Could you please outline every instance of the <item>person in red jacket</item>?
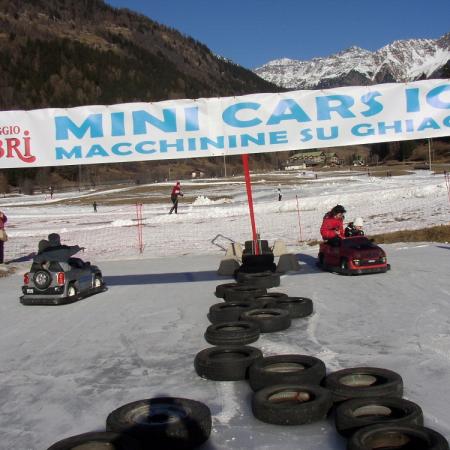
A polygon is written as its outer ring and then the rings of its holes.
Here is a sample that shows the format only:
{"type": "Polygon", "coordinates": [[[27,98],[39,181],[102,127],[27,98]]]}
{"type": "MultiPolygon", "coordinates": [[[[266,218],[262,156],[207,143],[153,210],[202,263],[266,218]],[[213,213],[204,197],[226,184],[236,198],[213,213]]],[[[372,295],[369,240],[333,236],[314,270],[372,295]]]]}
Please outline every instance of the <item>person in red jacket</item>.
{"type": "Polygon", "coordinates": [[[324,216],[320,231],[322,238],[326,241],[331,245],[336,245],[336,244],[340,238],[344,237],[344,229],[343,224],[345,209],[342,205],[337,205],[328,212],[324,216]]]}
{"type": "Polygon", "coordinates": [[[172,190],[171,196],[171,200],[173,204],[172,208],[170,210],[169,214],[172,214],[172,212],[176,212],[174,213],[177,214],[178,200],[179,196],[183,196],[183,194],[181,190],[180,182],[178,180],[172,190]]]}

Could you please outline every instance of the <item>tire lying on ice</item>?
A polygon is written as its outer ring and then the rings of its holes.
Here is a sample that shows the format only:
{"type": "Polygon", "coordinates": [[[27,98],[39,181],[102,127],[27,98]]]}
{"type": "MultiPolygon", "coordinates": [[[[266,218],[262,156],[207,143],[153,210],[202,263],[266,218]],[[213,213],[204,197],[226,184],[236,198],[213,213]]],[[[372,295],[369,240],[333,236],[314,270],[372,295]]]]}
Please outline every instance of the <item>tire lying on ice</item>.
{"type": "Polygon", "coordinates": [[[313,303],[310,298],[302,297],[292,297],[283,297],[279,298],[274,301],[274,307],[277,308],[286,309],[290,314],[291,318],[301,318],[309,316],[313,313],[313,303]]]}
{"type": "Polygon", "coordinates": [[[288,297],[288,294],[287,294],[280,292],[268,292],[265,294],[254,297],[254,300],[262,300],[268,302],[274,302],[279,299],[288,297]]]}
{"type": "Polygon", "coordinates": [[[342,435],[346,437],[351,435],[359,429],[368,426],[378,424],[401,425],[423,425],[423,414],[420,406],[410,401],[401,398],[379,397],[372,397],[347,400],[339,405],[335,412],[335,423],[337,431],[342,435]]]}
{"type": "Polygon", "coordinates": [[[208,317],[212,324],[216,324],[226,322],[238,321],[241,315],[244,311],[249,310],[256,307],[254,303],[249,301],[236,301],[234,302],[224,302],[215,304],[210,307],[208,317]]]}
{"type": "Polygon", "coordinates": [[[216,297],[220,298],[224,298],[225,292],[228,289],[234,287],[240,286],[240,284],[233,282],[232,283],[228,283],[222,284],[216,286],[215,295],[216,297]]]}
{"type": "Polygon", "coordinates": [[[404,450],[449,450],[449,446],[445,437],[435,431],[428,428],[417,426],[404,426],[387,424],[385,425],[374,425],[362,428],[353,434],[348,442],[347,449],[352,450],[393,449],[404,450]]]}
{"type": "Polygon", "coordinates": [[[326,368],[324,363],[319,359],[311,356],[290,354],[292,355],[279,355],[261,358],[253,363],[249,370],[249,383],[252,389],[256,391],[268,386],[281,384],[314,385],[319,385],[321,381],[326,375],[326,368]]]}
{"type": "Polygon", "coordinates": [[[219,346],[202,350],[195,356],[194,365],[196,372],[200,377],[212,380],[221,381],[230,381],[243,380],[248,378],[248,368],[252,363],[263,356],[261,351],[255,347],[247,346],[219,346]]]}
{"type": "Polygon", "coordinates": [[[109,414],[106,421],[107,430],[130,435],[140,442],[144,448],[164,448],[182,450],[196,448],[209,438],[211,430],[211,412],[205,404],[197,401],[183,398],[167,397],[161,397],[136,401],[122,406],[109,414]]]}
{"type": "Polygon", "coordinates": [[[111,432],[89,432],[64,439],[50,446],[48,450],[76,450],[80,449],[87,450],[105,449],[112,450],[142,450],[142,447],[138,441],[128,436],[119,433],[111,432]]]}
{"type": "Polygon", "coordinates": [[[240,284],[240,285],[226,289],[224,293],[224,301],[233,301],[250,300],[257,296],[263,295],[267,293],[267,289],[266,288],[249,285],[244,285],[240,284]]]}
{"type": "Polygon", "coordinates": [[[267,423],[282,425],[297,425],[311,423],[325,418],[332,405],[331,394],[325,389],[319,386],[307,385],[294,385],[281,385],[269,386],[254,393],[252,400],[252,410],[255,417],[260,420],[267,423]]]}
{"type": "Polygon", "coordinates": [[[402,397],[403,393],[403,382],[401,376],[395,372],[385,369],[370,367],[353,368],[345,369],[332,373],[325,378],[323,386],[332,392],[334,403],[353,398],[380,397],[402,397]]]}
{"type": "Polygon", "coordinates": [[[269,333],[284,330],[290,327],[291,323],[291,319],[288,311],[282,309],[268,308],[261,309],[252,309],[243,313],[240,320],[253,322],[258,325],[261,333],[269,333]]]}
{"type": "Polygon", "coordinates": [[[258,326],[256,323],[243,321],[236,321],[232,322],[229,322],[214,324],[208,327],[204,335],[207,342],[213,345],[245,345],[254,342],[259,339],[260,331],[258,326]]]}
{"type": "Polygon", "coordinates": [[[256,286],[260,287],[269,288],[276,287],[280,285],[280,275],[276,273],[269,271],[252,273],[241,272],[237,272],[236,277],[238,283],[250,284],[256,286]]]}

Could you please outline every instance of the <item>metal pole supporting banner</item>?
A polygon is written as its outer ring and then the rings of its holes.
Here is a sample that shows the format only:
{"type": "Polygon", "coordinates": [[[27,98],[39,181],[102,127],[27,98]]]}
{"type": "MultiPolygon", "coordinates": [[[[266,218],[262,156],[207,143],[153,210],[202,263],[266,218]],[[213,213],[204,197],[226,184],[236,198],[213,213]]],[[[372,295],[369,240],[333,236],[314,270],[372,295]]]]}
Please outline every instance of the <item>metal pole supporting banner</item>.
{"type": "Polygon", "coordinates": [[[252,239],[254,243],[255,254],[259,254],[259,247],[258,249],[256,226],[254,214],[252,192],[250,174],[249,167],[248,154],[242,154],[241,156],[243,165],[245,178],[247,195],[249,210],[250,217],[252,230],[252,239]]]}

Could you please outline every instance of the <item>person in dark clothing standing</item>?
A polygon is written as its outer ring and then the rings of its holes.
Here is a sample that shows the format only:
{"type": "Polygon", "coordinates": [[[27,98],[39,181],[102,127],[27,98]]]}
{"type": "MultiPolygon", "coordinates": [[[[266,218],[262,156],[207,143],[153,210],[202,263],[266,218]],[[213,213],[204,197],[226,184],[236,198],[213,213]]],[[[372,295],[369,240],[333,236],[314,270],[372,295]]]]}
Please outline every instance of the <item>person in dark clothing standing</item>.
{"type": "Polygon", "coordinates": [[[94,212],[97,212],[97,204],[95,200],[93,203],[93,208],[94,212]]]}
{"type": "Polygon", "coordinates": [[[181,190],[180,182],[178,180],[172,190],[171,196],[171,200],[173,204],[172,208],[170,210],[169,214],[172,214],[172,212],[176,212],[174,213],[177,214],[178,201],[179,197],[184,195],[181,190]]]}
{"type": "Polygon", "coordinates": [[[7,236],[5,230],[5,225],[7,221],[7,217],[1,210],[0,212],[0,264],[3,264],[4,260],[4,243],[7,239],[7,236]]]}
{"type": "Polygon", "coordinates": [[[282,200],[282,196],[281,187],[279,184],[277,191],[278,197],[278,201],[281,201],[282,200]]]}

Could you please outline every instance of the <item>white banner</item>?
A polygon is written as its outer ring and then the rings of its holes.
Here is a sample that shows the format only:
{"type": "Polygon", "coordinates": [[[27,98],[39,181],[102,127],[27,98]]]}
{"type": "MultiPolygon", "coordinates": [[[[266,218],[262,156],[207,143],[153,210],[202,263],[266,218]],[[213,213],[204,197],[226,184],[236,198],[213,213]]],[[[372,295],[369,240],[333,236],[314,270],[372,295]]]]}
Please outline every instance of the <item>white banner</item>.
{"type": "Polygon", "coordinates": [[[0,112],[0,168],[11,168],[105,163],[204,157],[250,153],[259,153],[429,138],[450,135],[450,79],[403,83],[269,94],[256,94],[244,96],[190,100],[176,100],[153,103],[135,103],[106,106],[90,106],[65,109],[45,109],[29,111],[12,111],[0,112]]]}

